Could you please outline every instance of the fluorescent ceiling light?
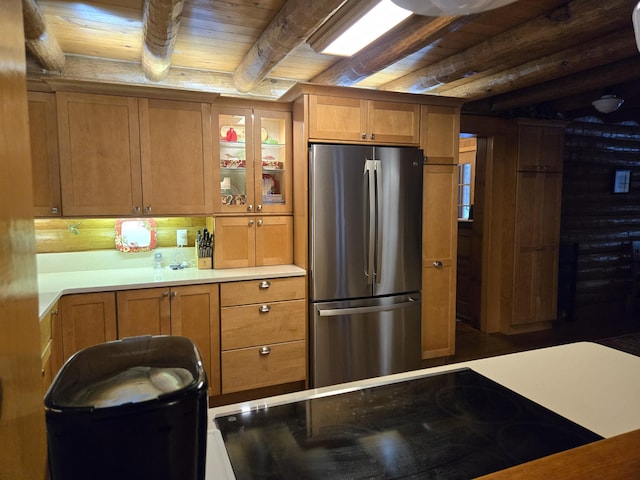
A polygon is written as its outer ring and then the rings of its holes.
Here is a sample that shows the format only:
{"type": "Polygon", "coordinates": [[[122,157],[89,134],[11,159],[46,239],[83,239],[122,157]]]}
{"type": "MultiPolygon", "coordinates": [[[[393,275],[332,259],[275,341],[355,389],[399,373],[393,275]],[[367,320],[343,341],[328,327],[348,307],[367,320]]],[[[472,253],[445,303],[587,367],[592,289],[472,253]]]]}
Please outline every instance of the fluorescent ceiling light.
{"type": "Polygon", "coordinates": [[[427,16],[438,16],[465,15],[478,13],[497,8],[514,2],[516,0],[414,0],[393,0],[394,3],[417,14],[427,16]]]}
{"type": "Polygon", "coordinates": [[[397,6],[390,0],[382,0],[358,20],[354,23],[343,33],[326,47],[322,52],[324,54],[343,56],[351,56],[390,30],[412,14],[412,12],[397,6]]]}

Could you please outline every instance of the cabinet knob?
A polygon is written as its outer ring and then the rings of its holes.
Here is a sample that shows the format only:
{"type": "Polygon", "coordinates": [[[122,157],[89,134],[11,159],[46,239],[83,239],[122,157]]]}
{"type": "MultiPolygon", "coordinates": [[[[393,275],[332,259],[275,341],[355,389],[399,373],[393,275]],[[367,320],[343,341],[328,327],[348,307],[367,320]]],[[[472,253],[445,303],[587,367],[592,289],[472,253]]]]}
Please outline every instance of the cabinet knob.
{"type": "Polygon", "coordinates": [[[260,204],[258,204],[256,208],[257,210],[258,211],[262,211],[262,205],[260,204]]]}
{"type": "Polygon", "coordinates": [[[58,207],[52,207],[51,209],[51,213],[54,214],[58,214],[59,212],[59,211],[58,207]]]}
{"type": "Polygon", "coordinates": [[[268,313],[270,310],[271,309],[269,305],[261,305],[259,308],[259,313],[268,313]]]}
{"type": "Polygon", "coordinates": [[[364,140],[366,140],[366,132],[364,132],[361,134],[361,138],[364,140]]]}
{"type": "Polygon", "coordinates": [[[171,297],[173,298],[177,297],[178,293],[178,292],[174,290],[174,291],[171,292],[171,297]]]}
{"type": "Polygon", "coordinates": [[[251,219],[248,221],[248,225],[251,226],[253,226],[255,222],[253,221],[255,220],[251,219]]]}
{"type": "Polygon", "coordinates": [[[373,140],[375,140],[375,134],[373,133],[370,134],[370,139],[373,140]]]}
{"type": "Polygon", "coordinates": [[[133,208],[133,212],[136,213],[140,213],[141,211],[141,207],[139,206],[134,206],[133,208]]]}
{"type": "Polygon", "coordinates": [[[168,291],[164,291],[162,294],[162,296],[167,297],[169,296],[169,291],[167,290],[168,291]]]}
{"type": "Polygon", "coordinates": [[[259,349],[260,356],[261,355],[265,356],[270,354],[271,350],[271,348],[267,346],[264,346],[259,349]]]}
{"type": "Polygon", "coordinates": [[[251,204],[250,203],[247,207],[247,211],[252,212],[253,210],[253,205],[251,204]]]}
{"type": "Polygon", "coordinates": [[[262,281],[258,283],[259,289],[268,289],[271,285],[272,284],[268,281],[262,281]]]}
{"type": "Polygon", "coordinates": [[[41,370],[41,375],[44,379],[46,372],[46,371],[43,367],[41,370]]]}
{"type": "Polygon", "coordinates": [[[260,219],[258,221],[258,226],[262,226],[263,225],[263,221],[264,220],[260,219]]]}
{"type": "Polygon", "coordinates": [[[145,207],[145,213],[151,213],[152,209],[153,208],[149,205],[145,207]]]}
{"type": "Polygon", "coordinates": [[[433,265],[435,268],[439,268],[443,267],[443,263],[440,261],[435,261],[434,260],[433,265]]]}

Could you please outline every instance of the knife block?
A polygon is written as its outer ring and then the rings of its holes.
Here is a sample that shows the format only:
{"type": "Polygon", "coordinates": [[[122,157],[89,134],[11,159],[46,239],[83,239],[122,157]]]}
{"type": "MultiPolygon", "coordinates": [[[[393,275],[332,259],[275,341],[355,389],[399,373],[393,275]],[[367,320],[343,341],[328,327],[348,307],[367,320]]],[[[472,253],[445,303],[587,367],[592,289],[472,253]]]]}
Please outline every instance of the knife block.
{"type": "Polygon", "coordinates": [[[212,257],[199,257],[198,254],[198,246],[196,245],[194,249],[195,258],[196,260],[196,264],[198,269],[212,269],[213,267],[213,261],[212,257]]]}

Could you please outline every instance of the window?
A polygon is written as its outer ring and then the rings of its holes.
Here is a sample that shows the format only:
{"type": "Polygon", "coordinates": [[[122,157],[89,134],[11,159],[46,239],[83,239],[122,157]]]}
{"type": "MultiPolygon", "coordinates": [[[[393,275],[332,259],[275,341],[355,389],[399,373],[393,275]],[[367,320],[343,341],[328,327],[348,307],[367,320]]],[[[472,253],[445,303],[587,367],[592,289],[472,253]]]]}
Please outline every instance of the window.
{"type": "Polygon", "coordinates": [[[458,220],[470,220],[471,208],[472,204],[471,197],[471,178],[472,166],[470,163],[458,164],[459,175],[458,176],[458,220]]]}
{"type": "Polygon", "coordinates": [[[472,209],[474,201],[474,182],[475,172],[476,152],[477,146],[476,137],[462,134],[460,139],[458,173],[458,219],[462,221],[468,221],[473,219],[472,209]]]}

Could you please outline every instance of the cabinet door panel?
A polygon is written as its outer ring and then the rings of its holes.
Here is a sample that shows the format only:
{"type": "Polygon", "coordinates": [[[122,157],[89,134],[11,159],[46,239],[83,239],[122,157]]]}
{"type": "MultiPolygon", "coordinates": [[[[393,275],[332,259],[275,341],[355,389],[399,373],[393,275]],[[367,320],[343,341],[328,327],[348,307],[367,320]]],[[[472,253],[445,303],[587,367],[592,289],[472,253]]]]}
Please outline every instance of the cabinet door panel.
{"type": "Polygon", "coordinates": [[[256,211],[266,213],[279,213],[292,212],[292,133],[291,112],[276,112],[257,109],[254,113],[255,175],[255,193],[256,211]]]}
{"type": "Polygon", "coordinates": [[[255,233],[256,237],[255,242],[256,251],[255,256],[255,265],[260,266],[290,264],[293,262],[293,217],[287,216],[279,216],[277,217],[261,217],[257,219],[256,224],[255,233]]]}
{"type": "Polygon", "coordinates": [[[64,362],[77,351],[93,345],[117,339],[116,310],[115,296],[113,292],[69,295],[63,296],[60,301],[60,316],[62,335],[62,349],[64,362]]]}
{"type": "Polygon", "coordinates": [[[419,145],[420,105],[378,101],[367,101],[368,113],[367,127],[369,139],[376,142],[419,145]]]}
{"type": "Polygon", "coordinates": [[[432,264],[425,263],[423,268],[422,287],[422,358],[427,359],[455,354],[455,295],[456,285],[455,270],[450,261],[445,261],[441,267],[436,267],[432,264]]]}
{"type": "Polygon", "coordinates": [[[171,333],[170,323],[171,319],[170,302],[170,287],[159,288],[145,289],[121,291],[117,292],[118,332],[118,337],[122,338],[141,335],[167,335],[171,333]]]}
{"type": "Polygon", "coordinates": [[[225,217],[225,218],[215,218],[215,237],[214,260],[214,268],[239,268],[253,266],[255,265],[255,219],[248,217],[225,217]]]}
{"type": "Polygon", "coordinates": [[[324,139],[363,142],[366,138],[366,100],[351,98],[309,95],[309,138],[314,139],[324,139]]]}
{"type": "Polygon", "coordinates": [[[61,202],[58,143],[58,132],[55,100],[54,93],[28,92],[30,140],[32,164],[32,175],[34,206],[34,215],[40,217],[61,215],[61,202]]]}
{"type": "Polygon", "coordinates": [[[142,193],[137,99],[124,97],[61,92],[57,94],[62,205],[65,216],[82,215],[131,215],[136,207],[141,208],[142,193]]]}
{"type": "Polygon", "coordinates": [[[454,354],[455,349],[455,309],[457,241],[456,194],[457,165],[426,165],[424,169],[422,258],[423,262],[422,279],[422,359],[454,354]]]}
{"type": "Polygon", "coordinates": [[[427,158],[427,163],[432,164],[457,164],[459,139],[459,109],[452,107],[430,106],[423,105],[421,112],[421,122],[420,126],[421,132],[420,144],[427,158]]]}
{"type": "Polygon", "coordinates": [[[139,99],[140,133],[144,209],[146,214],[206,214],[212,212],[213,208],[211,112],[210,105],[202,103],[143,99],[139,99]]]}
{"type": "Polygon", "coordinates": [[[200,352],[207,373],[210,395],[216,395],[220,393],[220,361],[219,357],[220,347],[218,285],[204,285],[181,286],[171,288],[171,334],[184,336],[192,340],[200,352]]]}

